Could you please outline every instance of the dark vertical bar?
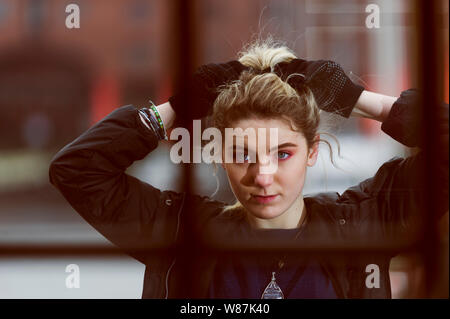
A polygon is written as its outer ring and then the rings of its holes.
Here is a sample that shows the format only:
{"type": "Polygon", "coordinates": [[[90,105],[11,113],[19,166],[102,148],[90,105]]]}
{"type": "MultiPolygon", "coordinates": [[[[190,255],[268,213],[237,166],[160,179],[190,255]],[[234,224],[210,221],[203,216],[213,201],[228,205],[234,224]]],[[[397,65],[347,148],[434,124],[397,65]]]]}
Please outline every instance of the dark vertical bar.
{"type": "MultiPolygon", "coordinates": [[[[195,33],[195,7],[196,1],[192,0],[173,0],[173,23],[175,27],[173,30],[174,42],[174,72],[176,75],[175,92],[187,92],[185,106],[180,114],[176,114],[176,124],[189,129],[192,125],[188,115],[190,111],[195,106],[192,100],[191,92],[187,89],[188,80],[194,71],[196,42],[195,33]]],[[[176,266],[174,271],[177,278],[182,280],[177,282],[177,288],[168,297],[185,298],[191,298],[196,295],[196,277],[193,270],[193,265],[196,260],[196,244],[194,235],[195,209],[191,201],[192,187],[192,178],[191,165],[187,164],[183,164],[183,178],[181,182],[182,187],[186,194],[184,203],[184,207],[180,217],[179,230],[176,252],[177,257],[176,266]]]]}
{"type": "Polygon", "coordinates": [[[417,45],[418,59],[418,80],[419,86],[423,92],[423,100],[421,100],[423,125],[424,151],[426,155],[426,164],[422,171],[427,194],[423,217],[423,236],[420,245],[420,249],[425,268],[425,286],[424,297],[441,297],[436,290],[439,280],[439,241],[435,215],[439,208],[437,195],[433,190],[439,189],[439,172],[433,163],[433,159],[442,156],[443,150],[439,149],[440,142],[436,141],[437,131],[437,105],[442,102],[442,52],[440,43],[442,39],[439,19],[441,15],[441,1],[424,1],[416,0],[416,10],[418,33],[417,45]]]}
{"type": "Polygon", "coordinates": [[[26,22],[28,30],[27,30],[29,35],[31,39],[35,39],[37,37],[41,36],[43,30],[45,18],[45,7],[46,3],[41,0],[32,0],[27,3],[26,14],[25,13],[26,22]]]}

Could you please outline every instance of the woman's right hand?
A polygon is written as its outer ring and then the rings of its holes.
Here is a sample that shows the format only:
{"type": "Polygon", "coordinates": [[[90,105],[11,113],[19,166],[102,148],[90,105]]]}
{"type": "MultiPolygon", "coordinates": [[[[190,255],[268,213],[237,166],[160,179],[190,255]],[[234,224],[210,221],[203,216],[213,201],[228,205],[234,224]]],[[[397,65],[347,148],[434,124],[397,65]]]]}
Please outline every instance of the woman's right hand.
{"type": "Polygon", "coordinates": [[[200,119],[208,115],[218,95],[218,87],[225,84],[239,79],[241,72],[248,69],[238,61],[234,60],[226,63],[216,64],[209,64],[201,66],[197,69],[186,85],[187,91],[177,93],[169,99],[170,105],[176,114],[180,114],[182,109],[187,106],[187,96],[192,97],[193,109],[189,110],[185,113],[189,120],[200,119]]]}

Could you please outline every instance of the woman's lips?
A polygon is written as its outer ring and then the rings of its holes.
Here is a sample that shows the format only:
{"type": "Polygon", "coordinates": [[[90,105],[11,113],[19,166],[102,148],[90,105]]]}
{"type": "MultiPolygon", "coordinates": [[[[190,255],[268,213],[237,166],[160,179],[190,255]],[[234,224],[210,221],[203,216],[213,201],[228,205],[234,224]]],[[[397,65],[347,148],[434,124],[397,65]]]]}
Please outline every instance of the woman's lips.
{"type": "Polygon", "coordinates": [[[278,196],[278,194],[274,194],[276,195],[262,196],[256,195],[252,195],[252,199],[259,203],[264,204],[274,201],[278,196]]]}

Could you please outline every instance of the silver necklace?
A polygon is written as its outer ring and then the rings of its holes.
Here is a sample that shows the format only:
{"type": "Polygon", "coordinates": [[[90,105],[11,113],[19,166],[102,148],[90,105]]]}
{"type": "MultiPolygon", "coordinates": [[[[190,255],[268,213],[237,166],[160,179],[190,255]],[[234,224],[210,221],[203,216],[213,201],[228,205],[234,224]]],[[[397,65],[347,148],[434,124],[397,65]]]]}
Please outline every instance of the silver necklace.
{"type": "Polygon", "coordinates": [[[275,273],[276,272],[272,272],[272,278],[270,282],[266,287],[263,293],[262,294],[261,299],[284,299],[284,295],[281,289],[276,282],[275,273]]]}
{"type": "MultiPolygon", "coordinates": [[[[268,284],[264,290],[261,296],[261,299],[284,299],[284,295],[283,292],[279,286],[276,281],[276,277],[275,276],[276,272],[273,271],[272,274],[270,282],[268,284]]],[[[283,267],[285,263],[286,258],[285,254],[278,262],[278,270],[276,271],[280,271],[283,267]]],[[[299,228],[301,228],[296,235],[293,240],[296,240],[302,231],[302,227],[304,222],[303,220],[301,227],[299,228]]]]}

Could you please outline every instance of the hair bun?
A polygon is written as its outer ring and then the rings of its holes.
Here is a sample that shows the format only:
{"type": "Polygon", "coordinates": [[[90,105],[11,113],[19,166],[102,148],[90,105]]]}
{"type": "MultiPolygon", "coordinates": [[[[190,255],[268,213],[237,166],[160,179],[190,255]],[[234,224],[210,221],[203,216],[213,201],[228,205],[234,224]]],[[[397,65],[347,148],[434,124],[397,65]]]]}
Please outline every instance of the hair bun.
{"type": "Polygon", "coordinates": [[[271,71],[272,71],[270,66],[266,68],[261,70],[261,69],[252,68],[252,73],[256,74],[260,74],[271,73],[271,71]]]}

